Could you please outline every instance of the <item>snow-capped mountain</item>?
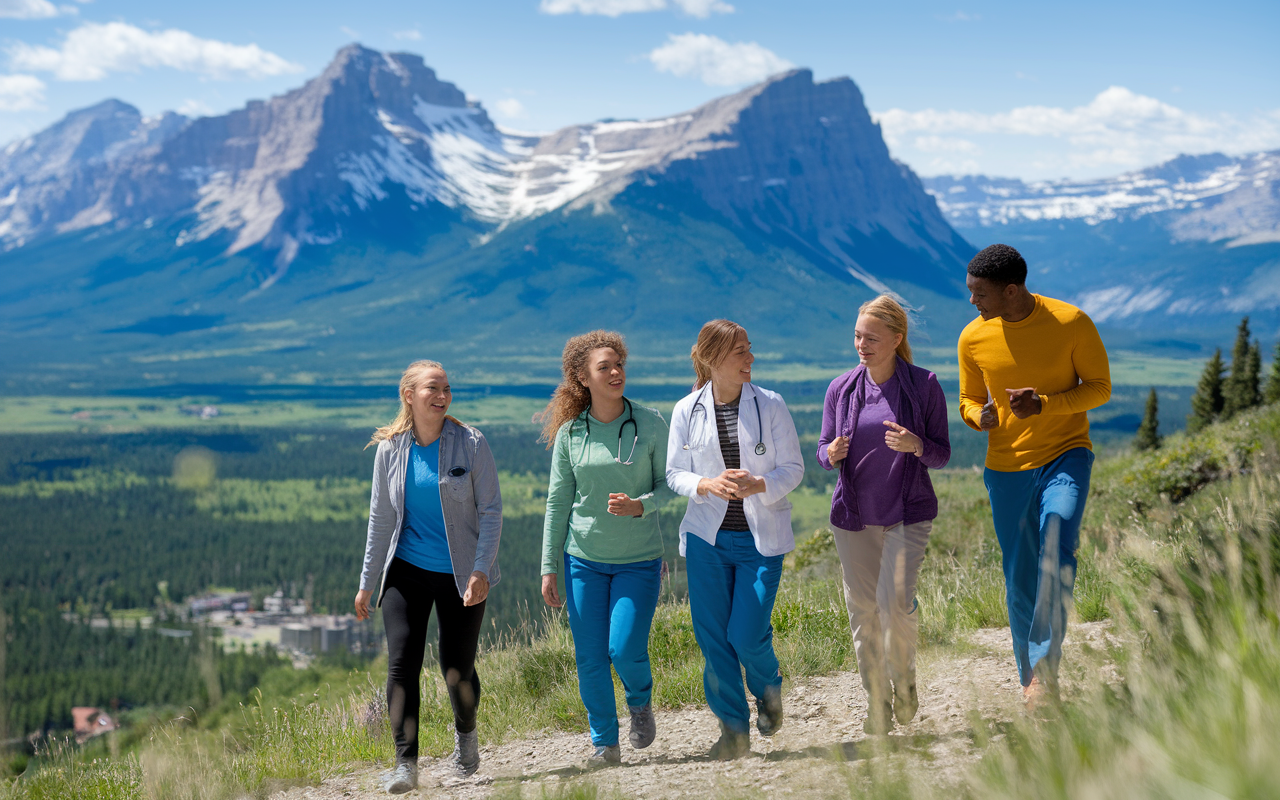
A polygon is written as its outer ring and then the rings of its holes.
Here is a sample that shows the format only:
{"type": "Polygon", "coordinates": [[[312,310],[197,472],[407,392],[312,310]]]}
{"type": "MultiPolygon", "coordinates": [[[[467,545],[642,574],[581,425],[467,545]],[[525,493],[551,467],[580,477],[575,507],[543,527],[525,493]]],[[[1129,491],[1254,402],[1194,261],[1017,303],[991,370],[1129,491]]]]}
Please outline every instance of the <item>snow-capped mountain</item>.
{"type": "Polygon", "coordinates": [[[1114,220],[1124,221],[1154,215],[1176,241],[1228,241],[1235,246],[1280,241],[1280,150],[1232,157],[1218,153],[1195,156],[1184,155],[1154,167],[1110,178],[1090,181],[1047,181],[1028,183],[1015,179],[975,176],[923,178],[924,186],[937,200],[946,218],[959,228],[991,227],[1026,222],[1081,220],[1091,225],[1114,220]]]}
{"type": "Polygon", "coordinates": [[[442,81],[413,54],[384,54],[353,45],[342,50],[322,74],[297,90],[216,118],[144,120],[133,108],[114,100],[72,115],[48,131],[10,146],[0,166],[0,240],[9,249],[49,235],[104,226],[118,230],[189,212],[195,217],[175,238],[175,246],[229,234],[228,256],[258,245],[277,254],[266,286],[279,279],[302,246],[335,243],[378,204],[403,196],[414,212],[441,205],[494,228],[551,211],[604,205],[633,185],[682,182],[708,206],[737,224],[797,238],[821,252],[834,268],[877,290],[885,286],[873,264],[863,264],[867,242],[887,237],[927,261],[953,259],[965,249],[910,171],[893,163],[854,83],[847,79],[815,84],[808,70],[793,71],[683,114],[647,121],[606,121],[574,126],[543,136],[502,131],[454,85],[442,81]]]}

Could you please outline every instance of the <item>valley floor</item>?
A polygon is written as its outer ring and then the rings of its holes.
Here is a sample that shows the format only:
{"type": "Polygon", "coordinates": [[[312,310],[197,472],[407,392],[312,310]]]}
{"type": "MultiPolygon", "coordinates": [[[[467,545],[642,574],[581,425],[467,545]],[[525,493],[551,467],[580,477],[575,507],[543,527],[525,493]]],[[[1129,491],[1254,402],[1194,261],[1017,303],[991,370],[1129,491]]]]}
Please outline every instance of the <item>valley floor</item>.
{"type": "MultiPolygon", "coordinates": [[[[867,700],[855,671],[790,681],[785,696],[786,724],[773,738],[763,738],[753,730],[751,755],[731,763],[711,761],[703,755],[718,735],[716,720],[705,706],[657,712],[659,736],[651,747],[637,752],[625,745],[626,719],[622,720],[624,764],[590,773],[583,768],[592,748],[586,734],[551,731],[482,748],[481,770],[470,779],[452,776],[447,759],[421,758],[419,795],[455,799],[586,796],[652,798],[767,796],[844,797],[859,794],[859,763],[895,770],[938,791],[958,786],[989,744],[1000,740],[1011,723],[1024,714],[1007,629],[981,629],[956,646],[923,651],[919,668],[920,712],[910,725],[898,727],[888,738],[869,737],[861,731],[867,700]],[[589,788],[582,795],[569,787],[589,788]]],[[[1075,624],[1069,631],[1062,674],[1064,698],[1069,698],[1087,683],[1120,680],[1110,657],[1119,644],[1108,622],[1075,624]]],[[[277,800],[331,800],[387,797],[380,788],[385,766],[329,779],[319,786],[297,787],[272,795],[277,800]]]]}

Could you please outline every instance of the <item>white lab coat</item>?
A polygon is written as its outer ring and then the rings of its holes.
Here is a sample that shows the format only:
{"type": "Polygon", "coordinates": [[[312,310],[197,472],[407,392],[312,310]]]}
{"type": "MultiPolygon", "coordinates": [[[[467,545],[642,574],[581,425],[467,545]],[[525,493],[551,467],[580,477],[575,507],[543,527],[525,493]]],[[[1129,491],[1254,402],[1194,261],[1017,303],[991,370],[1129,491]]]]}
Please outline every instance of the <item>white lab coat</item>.
{"type": "MultiPolygon", "coordinates": [[[[765,556],[782,555],[794,549],[794,537],[791,526],[791,504],[786,496],[801,483],[804,466],[794,422],[781,395],[747,383],[743,385],[738,416],[738,434],[741,468],[765,479],[766,490],[744,499],[744,511],[758,551],[765,556]],[[767,450],[762,456],[754,452],[762,434],[767,450]]],[[[710,494],[701,497],[696,490],[700,479],[717,477],[726,469],[720,448],[711,387],[709,383],[677,402],[674,409],[669,434],[666,474],[668,486],[677,493],[691,498],[680,528],[680,554],[685,555],[687,534],[693,534],[713,545],[729,502],[710,494]]]]}

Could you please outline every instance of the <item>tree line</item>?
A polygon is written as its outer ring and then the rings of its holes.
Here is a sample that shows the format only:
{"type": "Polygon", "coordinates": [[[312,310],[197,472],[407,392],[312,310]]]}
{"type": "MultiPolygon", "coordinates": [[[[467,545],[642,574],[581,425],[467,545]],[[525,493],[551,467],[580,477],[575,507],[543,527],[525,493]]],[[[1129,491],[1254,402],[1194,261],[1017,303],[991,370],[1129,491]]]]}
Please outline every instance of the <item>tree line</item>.
{"type": "MultiPolygon", "coordinates": [[[[1223,362],[1221,348],[1217,348],[1206,364],[1191,400],[1192,411],[1187,418],[1187,433],[1194,433],[1217,421],[1226,420],[1247,409],[1280,401],[1280,340],[1274,347],[1270,372],[1264,381],[1262,373],[1261,345],[1251,334],[1248,316],[1244,316],[1238,327],[1229,366],[1223,362]]],[[[1158,430],[1158,400],[1156,390],[1152,388],[1149,394],[1143,419],[1134,441],[1136,450],[1158,449],[1162,440],[1158,430]]]]}

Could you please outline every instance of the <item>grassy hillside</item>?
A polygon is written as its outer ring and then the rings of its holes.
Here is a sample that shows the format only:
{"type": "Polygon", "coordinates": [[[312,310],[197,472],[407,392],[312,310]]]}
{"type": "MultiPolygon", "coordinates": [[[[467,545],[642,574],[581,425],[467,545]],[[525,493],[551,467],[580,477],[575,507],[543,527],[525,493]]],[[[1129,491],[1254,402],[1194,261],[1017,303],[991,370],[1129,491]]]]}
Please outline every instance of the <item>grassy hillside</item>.
{"type": "MultiPolygon", "coordinates": [[[[1280,407],[1267,407],[1210,427],[1196,436],[1172,435],[1162,450],[1146,455],[1123,453],[1098,460],[1082,537],[1075,614],[1080,621],[1108,619],[1116,638],[1117,680],[1088,682],[1050,719],[993,727],[977,715],[971,721],[971,736],[985,748],[981,762],[956,785],[938,787],[927,773],[907,772],[893,752],[849,766],[849,786],[832,786],[831,796],[1050,797],[1267,797],[1280,780],[1274,753],[1280,751],[1280,522],[1280,407]]],[[[210,725],[187,719],[161,726],[137,749],[93,760],[69,751],[45,752],[3,790],[10,797],[259,797],[288,782],[310,783],[390,757],[389,735],[378,709],[382,663],[353,672],[335,690],[297,694],[292,705],[250,704],[233,720],[210,725]]],[[[940,512],[921,580],[922,659],[942,659],[963,651],[965,631],[1006,624],[998,554],[979,477],[961,469],[939,475],[940,512]]],[[[482,740],[522,738],[544,729],[585,730],[585,716],[577,697],[571,641],[561,616],[554,615],[528,645],[518,638],[492,643],[480,659],[486,694],[479,721],[482,740]]],[[[855,668],[829,540],[816,535],[789,558],[774,618],[779,656],[787,679],[855,668]]],[[[668,708],[702,702],[700,661],[686,607],[670,583],[653,628],[656,704],[668,708]]],[[[425,672],[424,747],[431,754],[447,753],[448,703],[441,680],[429,669],[425,672]]],[[[595,796],[585,783],[572,796],[595,796]]]]}

